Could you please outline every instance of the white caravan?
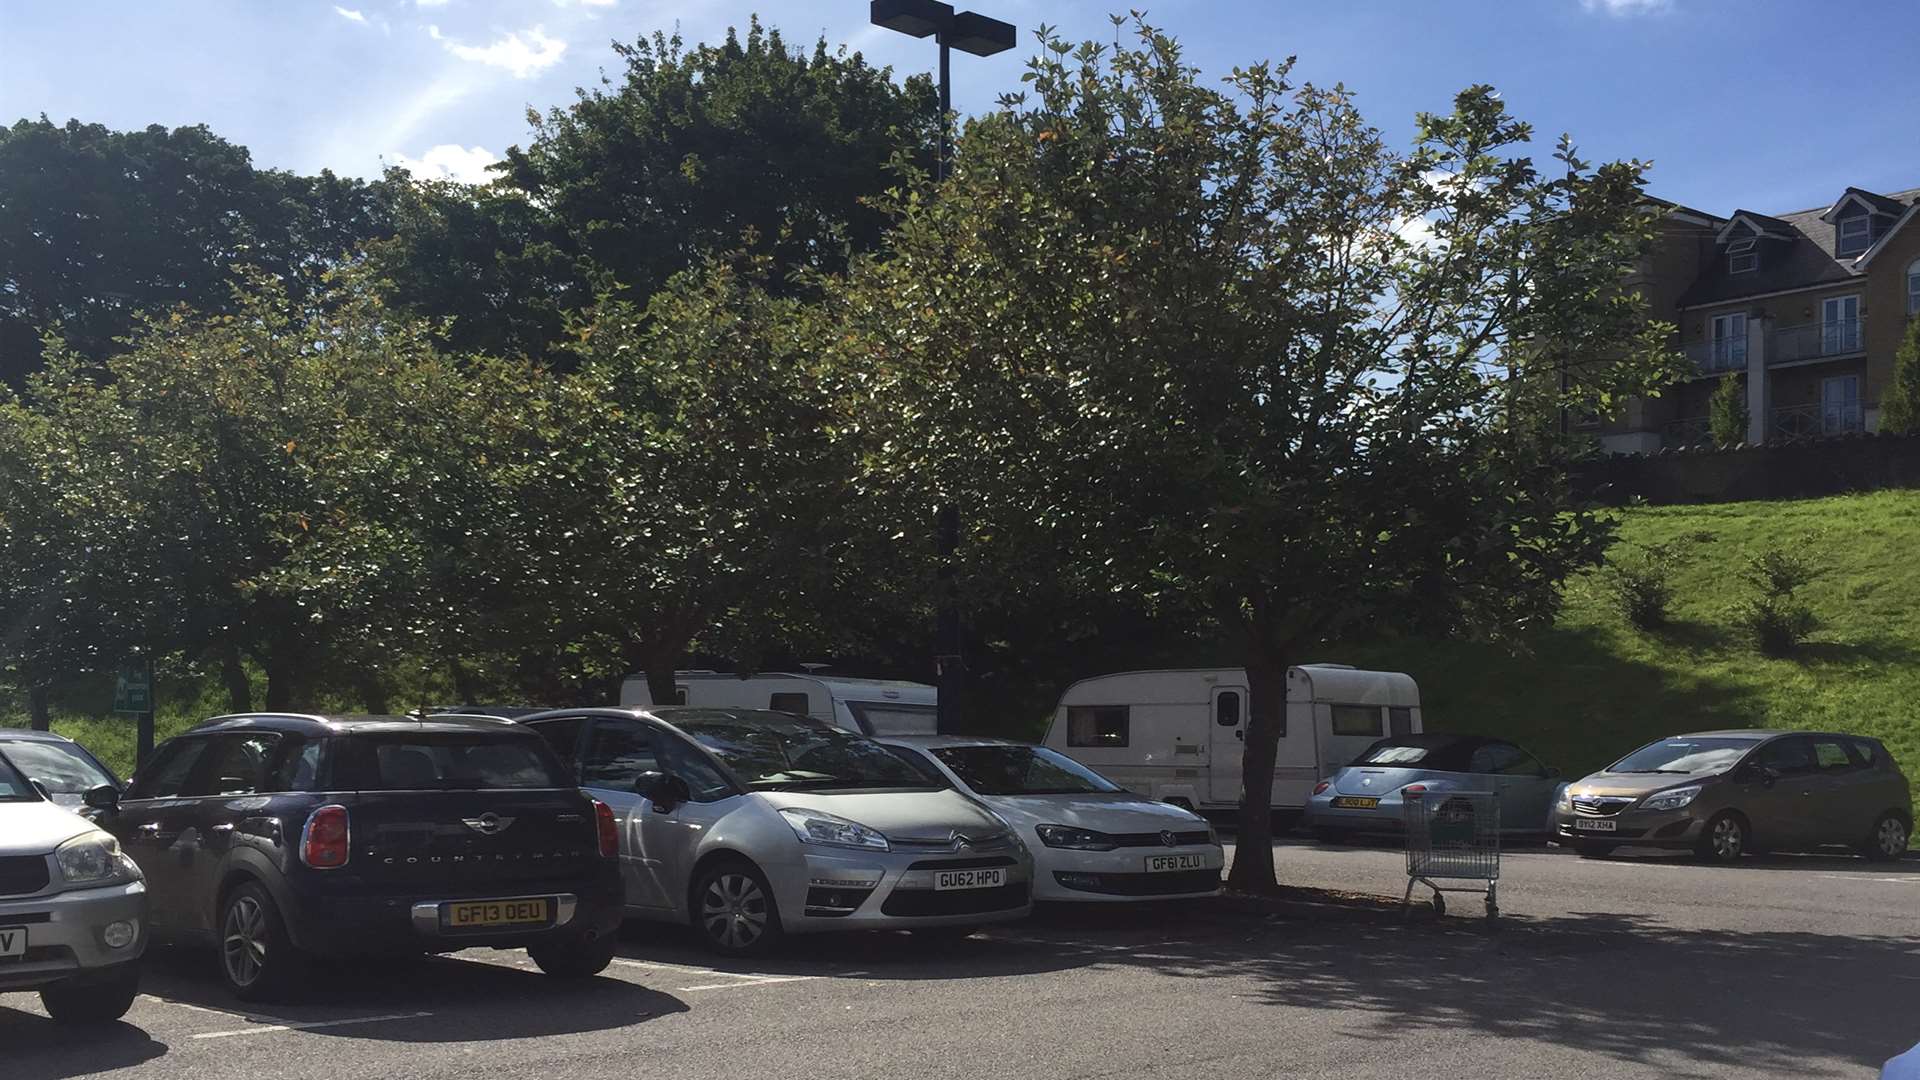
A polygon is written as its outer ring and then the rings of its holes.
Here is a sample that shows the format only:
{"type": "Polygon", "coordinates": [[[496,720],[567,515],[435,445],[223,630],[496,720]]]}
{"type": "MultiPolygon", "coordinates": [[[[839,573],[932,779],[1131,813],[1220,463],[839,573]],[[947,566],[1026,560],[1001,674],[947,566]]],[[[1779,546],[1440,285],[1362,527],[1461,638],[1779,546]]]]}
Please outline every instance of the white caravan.
{"type": "MultiPolygon", "coordinates": [[[[762,673],[746,676],[708,671],[675,672],[677,701],[664,704],[777,710],[807,716],[868,735],[935,734],[938,692],[934,686],[912,682],[851,678],[811,674],[762,673]]],[[[654,704],[644,675],[630,675],[622,682],[620,705],[645,707],[654,704]]]]}
{"type": "MultiPolygon", "coordinates": [[[[1239,805],[1249,682],[1242,668],[1126,672],[1090,678],[1067,687],[1058,706],[1044,743],[1140,794],[1199,810],[1225,810],[1239,805]]],[[[1416,681],[1404,673],[1364,671],[1343,665],[1314,664],[1288,669],[1285,719],[1275,762],[1272,803],[1276,809],[1301,809],[1318,780],[1346,765],[1377,738],[1423,731],[1416,681]]]]}

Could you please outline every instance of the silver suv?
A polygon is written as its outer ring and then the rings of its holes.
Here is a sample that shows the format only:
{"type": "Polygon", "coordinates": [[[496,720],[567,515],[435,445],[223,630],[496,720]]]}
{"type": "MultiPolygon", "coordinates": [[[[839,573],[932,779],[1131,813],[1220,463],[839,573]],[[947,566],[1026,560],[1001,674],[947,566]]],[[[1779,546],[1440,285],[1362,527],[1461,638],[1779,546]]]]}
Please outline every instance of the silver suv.
{"type": "MultiPolygon", "coordinates": [[[[102,1022],[117,1019],[128,1010],[138,989],[140,961],[147,943],[147,892],[141,872],[111,835],[50,799],[45,790],[0,756],[0,991],[38,990],[47,1013],[60,1022],[102,1022]]],[[[86,793],[90,805],[111,805],[119,793],[107,785],[86,793]]]]}

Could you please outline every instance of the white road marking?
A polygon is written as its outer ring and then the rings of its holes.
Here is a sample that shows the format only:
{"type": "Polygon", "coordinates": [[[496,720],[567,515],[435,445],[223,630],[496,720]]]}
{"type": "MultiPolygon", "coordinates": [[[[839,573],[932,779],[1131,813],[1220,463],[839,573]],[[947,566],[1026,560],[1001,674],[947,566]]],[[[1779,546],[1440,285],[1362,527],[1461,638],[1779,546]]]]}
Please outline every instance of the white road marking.
{"type": "Polygon", "coordinates": [[[765,977],[750,973],[736,973],[695,966],[656,962],[646,962],[621,958],[615,958],[612,963],[622,966],[697,974],[702,975],[752,979],[765,977]]]}
{"type": "Polygon", "coordinates": [[[734,976],[748,980],[731,983],[721,983],[697,985],[677,988],[677,993],[744,988],[775,984],[816,980],[818,976],[750,977],[734,976]]]}
{"type": "Polygon", "coordinates": [[[190,1037],[199,1040],[228,1038],[254,1035],[327,1028],[429,1017],[434,1013],[423,1011],[422,1012],[390,1014],[325,1021],[276,1024],[272,1023],[241,1029],[195,1034],[190,1037]]]}

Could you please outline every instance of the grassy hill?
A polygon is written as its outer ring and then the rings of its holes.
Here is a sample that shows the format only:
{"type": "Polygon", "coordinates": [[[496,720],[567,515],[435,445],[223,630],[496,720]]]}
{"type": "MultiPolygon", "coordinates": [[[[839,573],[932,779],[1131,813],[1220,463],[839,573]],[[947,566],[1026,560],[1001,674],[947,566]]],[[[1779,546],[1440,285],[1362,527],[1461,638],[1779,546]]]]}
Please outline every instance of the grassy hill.
{"type": "MultiPolygon", "coordinates": [[[[1807,501],[1622,510],[1622,554],[1636,544],[1673,543],[1680,552],[1672,627],[1654,634],[1634,630],[1611,606],[1598,578],[1573,582],[1558,626],[1526,643],[1524,652],[1460,642],[1386,642],[1317,651],[1319,656],[1363,666],[1411,672],[1421,684],[1429,728],[1510,736],[1573,776],[1592,770],[1646,740],[1683,731],[1726,726],[1807,726],[1876,735],[1886,741],[1910,775],[1920,782],[1920,572],[1920,492],[1887,492],[1807,501]],[[1759,655],[1730,622],[1728,611],[1749,589],[1741,578],[1747,559],[1771,547],[1789,547],[1817,559],[1829,572],[1804,593],[1825,624],[1796,659],[1770,659],[1759,655]]],[[[123,773],[132,764],[132,725],[124,718],[65,714],[55,728],[83,741],[123,773]]],[[[202,701],[167,701],[158,719],[161,738],[225,708],[216,685],[208,684],[202,701]]],[[[0,700],[0,723],[25,723],[19,710],[0,700]]]]}
{"type": "Polygon", "coordinates": [[[1910,776],[1920,781],[1920,528],[1920,492],[1884,492],[1804,501],[1629,509],[1621,512],[1622,556],[1635,544],[1672,543],[1679,552],[1671,627],[1651,633],[1634,629],[1613,607],[1597,575],[1572,582],[1557,627],[1527,643],[1524,654],[1460,642],[1397,642],[1342,650],[1342,662],[1412,672],[1421,684],[1427,725],[1434,730],[1470,731],[1514,738],[1573,775],[1592,770],[1645,740],[1684,731],[1736,726],[1809,727],[1872,735],[1884,740],[1910,776]],[[1802,593],[1825,624],[1793,660],[1763,657],[1733,624],[1728,610],[1752,591],[1742,577],[1748,559],[1772,547],[1792,548],[1828,570],[1802,593]]]}

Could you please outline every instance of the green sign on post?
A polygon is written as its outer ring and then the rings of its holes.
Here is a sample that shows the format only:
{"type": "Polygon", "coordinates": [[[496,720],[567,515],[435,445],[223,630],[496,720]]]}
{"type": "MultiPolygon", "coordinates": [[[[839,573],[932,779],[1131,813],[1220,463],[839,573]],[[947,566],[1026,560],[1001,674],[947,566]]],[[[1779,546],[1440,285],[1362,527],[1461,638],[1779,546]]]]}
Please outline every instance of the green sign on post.
{"type": "Polygon", "coordinates": [[[121,671],[117,678],[114,698],[113,711],[117,713],[145,714],[153,711],[150,677],[145,670],[135,669],[121,671]]]}

